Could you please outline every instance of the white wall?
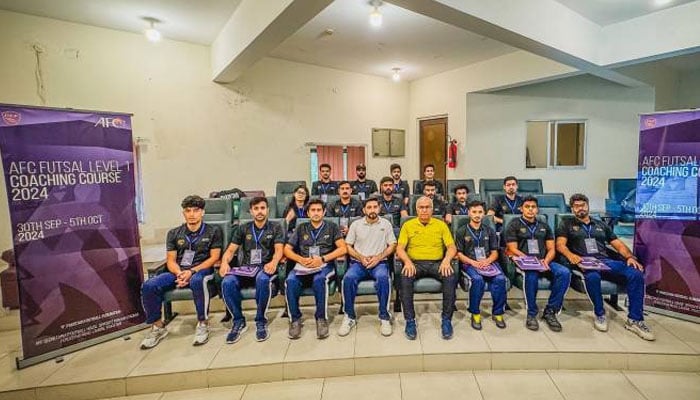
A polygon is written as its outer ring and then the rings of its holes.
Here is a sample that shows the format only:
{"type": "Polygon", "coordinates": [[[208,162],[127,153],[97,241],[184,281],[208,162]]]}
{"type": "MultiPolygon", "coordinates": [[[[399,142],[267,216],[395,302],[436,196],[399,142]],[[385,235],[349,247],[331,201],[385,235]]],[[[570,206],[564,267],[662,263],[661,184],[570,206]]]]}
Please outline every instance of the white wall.
{"type": "MultiPolygon", "coordinates": [[[[418,150],[417,119],[438,115],[447,115],[449,135],[458,140],[458,165],[454,170],[448,169],[448,179],[476,178],[470,160],[471,151],[464,146],[470,128],[467,124],[466,111],[467,113],[466,93],[510,85],[522,82],[536,81],[558,75],[575,72],[572,68],[523,51],[518,51],[506,55],[411,82],[410,98],[409,129],[407,136],[409,158],[419,161],[418,150]]],[[[408,171],[411,179],[418,178],[420,168],[417,164],[408,171]]]]}
{"type": "MultiPolygon", "coordinates": [[[[4,38],[0,62],[0,103],[40,105],[35,78],[35,56],[31,45],[40,44],[45,50],[41,57],[47,106],[133,112],[134,136],[147,140],[142,162],[147,222],[141,228],[141,236],[148,241],[162,241],[165,230],[180,222],[179,202],[186,195],[192,193],[207,194],[213,190],[226,188],[261,189],[272,194],[276,180],[309,179],[308,154],[303,142],[342,143],[369,143],[371,128],[375,126],[405,129],[408,118],[408,83],[395,84],[387,79],[271,59],[260,61],[234,85],[222,86],[211,81],[210,54],[208,47],[165,40],[154,46],[141,35],[7,12],[0,11],[0,37],[4,38]]],[[[3,188],[0,193],[0,250],[11,246],[6,194],[3,188]]],[[[385,174],[392,160],[369,158],[367,174],[377,177],[385,174]]]]}
{"type": "Polygon", "coordinates": [[[651,87],[627,88],[590,76],[579,76],[522,88],[506,90],[495,94],[467,94],[467,104],[466,161],[471,178],[498,178],[509,175],[514,175],[520,178],[542,178],[545,192],[563,192],[567,197],[576,192],[584,192],[591,200],[592,209],[604,209],[604,200],[607,195],[607,179],[613,177],[635,177],[638,149],[639,122],[638,113],[654,111],[654,91],[651,87]],[[568,118],[587,119],[586,167],[575,169],[525,169],[526,120],[536,119],[564,119],[568,118]]]}

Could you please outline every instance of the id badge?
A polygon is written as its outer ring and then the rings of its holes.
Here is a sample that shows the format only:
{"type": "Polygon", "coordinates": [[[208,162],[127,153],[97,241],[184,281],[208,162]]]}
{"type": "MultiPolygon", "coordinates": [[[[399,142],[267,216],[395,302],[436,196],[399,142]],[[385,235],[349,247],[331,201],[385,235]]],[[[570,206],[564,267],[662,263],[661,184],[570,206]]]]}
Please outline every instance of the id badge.
{"type": "Polygon", "coordinates": [[[262,264],[262,249],[252,249],[250,252],[250,263],[253,265],[262,264]]]}
{"type": "Polygon", "coordinates": [[[537,239],[528,239],[527,242],[528,254],[533,255],[537,255],[540,253],[538,241],[537,239]]]}
{"type": "Polygon", "coordinates": [[[195,251],[191,250],[185,250],[180,263],[181,266],[192,266],[193,260],[194,262],[195,251]]]}
{"type": "Polygon", "coordinates": [[[475,247],[474,251],[477,260],[482,260],[486,258],[485,249],[484,247],[475,247]]]}
{"type": "Polygon", "coordinates": [[[327,203],[328,195],[326,194],[321,194],[320,196],[321,200],[325,203],[327,203]]]}
{"type": "Polygon", "coordinates": [[[349,218],[345,217],[340,217],[339,222],[340,227],[343,228],[347,228],[349,224],[349,218]]]}
{"type": "Polygon", "coordinates": [[[320,247],[318,246],[310,246],[309,249],[309,256],[312,257],[320,257],[320,247]]]}
{"type": "Polygon", "coordinates": [[[362,201],[364,201],[366,197],[366,196],[365,192],[358,192],[359,198],[362,201]]]}
{"type": "Polygon", "coordinates": [[[595,239],[593,238],[586,238],[585,240],[585,244],[586,250],[588,254],[595,254],[599,253],[598,247],[595,239]]]}

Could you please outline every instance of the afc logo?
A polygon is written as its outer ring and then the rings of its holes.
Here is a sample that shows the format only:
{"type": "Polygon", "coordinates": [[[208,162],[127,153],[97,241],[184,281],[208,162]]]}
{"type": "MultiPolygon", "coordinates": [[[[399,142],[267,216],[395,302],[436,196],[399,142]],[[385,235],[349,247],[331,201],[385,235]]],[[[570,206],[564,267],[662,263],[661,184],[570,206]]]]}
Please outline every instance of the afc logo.
{"type": "Polygon", "coordinates": [[[18,125],[21,120],[21,115],[19,112],[11,111],[5,111],[1,113],[2,119],[7,125],[18,125]]]}
{"type": "Polygon", "coordinates": [[[122,119],[118,117],[114,118],[110,117],[100,117],[96,123],[95,123],[94,127],[100,126],[104,128],[108,128],[112,127],[117,128],[123,127],[125,125],[125,121],[122,119]]]}

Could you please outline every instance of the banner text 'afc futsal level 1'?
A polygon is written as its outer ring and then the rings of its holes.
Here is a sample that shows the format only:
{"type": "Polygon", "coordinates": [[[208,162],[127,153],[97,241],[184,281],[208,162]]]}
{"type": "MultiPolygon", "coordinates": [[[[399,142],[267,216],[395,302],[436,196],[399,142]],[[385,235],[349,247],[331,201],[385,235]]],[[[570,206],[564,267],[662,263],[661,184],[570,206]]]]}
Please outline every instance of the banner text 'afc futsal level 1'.
{"type": "Polygon", "coordinates": [[[646,305],[652,309],[683,315],[696,321],[700,321],[700,221],[698,216],[700,159],[700,111],[681,111],[641,115],[640,138],[636,200],[635,252],[646,266],[646,305]]]}
{"type": "Polygon", "coordinates": [[[0,105],[0,146],[11,221],[11,228],[18,272],[23,358],[27,359],[50,353],[141,324],[144,320],[139,291],[143,278],[135,203],[135,189],[131,121],[129,115],[0,105]]]}

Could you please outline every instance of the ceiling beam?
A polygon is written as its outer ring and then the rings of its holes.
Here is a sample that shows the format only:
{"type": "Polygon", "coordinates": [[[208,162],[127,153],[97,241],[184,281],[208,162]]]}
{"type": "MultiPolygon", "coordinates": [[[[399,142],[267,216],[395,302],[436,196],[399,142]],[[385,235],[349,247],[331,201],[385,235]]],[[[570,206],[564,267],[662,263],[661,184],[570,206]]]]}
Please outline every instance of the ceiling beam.
{"type": "Polygon", "coordinates": [[[265,56],[334,1],[332,0],[243,0],[212,44],[211,56],[214,82],[223,83],[231,82],[238,78],[243,72],[265,56]]]}
{"type": "MultiPolygon", "coordinates": [[[[494,0],[487,2],[480,1],[428,0],[385,0],[390,3],[440,21],[498,41],[572,67],[615,83],[630,87],[646,86],[645,83],[603,67],[590,60],[595,58],[595,48],[590,45],[589,41],[597,42],[599,30],[589,25],[578,15],[567,9],[554,9],[566,14],[566,21],[571,25],[582,24],[571,29],[581,28],[583,35],[579,40],[572,40],[577,34],[581,36],[582,32],[544,31],[533,23],[531,5],[538,2],[529,2],[497,0],[504,7],[508,7],[508,13],[494,12],[503,8],[494,5],[494,0]],[[568,41],[561,41],[562,36],[570,37],[568,41]],[[503,17],[504,14],[512,17],[510,19],[503,17]],[[497,18],[501,18],[497,23],[492,21],[497,18]],[[567,51],[561,49],[568,45],[567,51]],[[522,7],[522,11],[517,7],[522,7]]],[[[552,15],[540,16],[544,25],[557,18],[552,15]]],[[[551,10],[552,3],[558,4],[552,1],[542,5],[551,10]]],[[[567,29],[564,25],[558,29],[567,29]]]]}

